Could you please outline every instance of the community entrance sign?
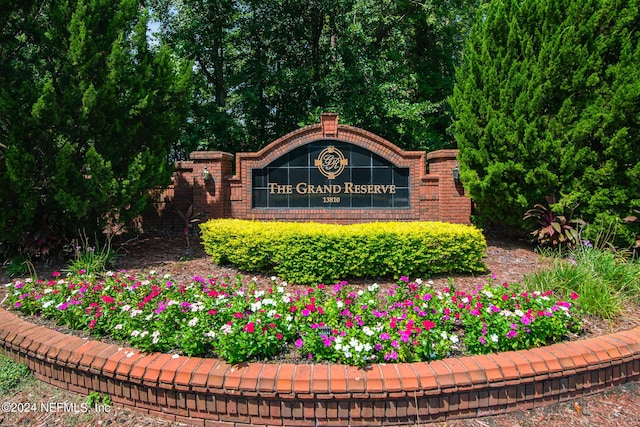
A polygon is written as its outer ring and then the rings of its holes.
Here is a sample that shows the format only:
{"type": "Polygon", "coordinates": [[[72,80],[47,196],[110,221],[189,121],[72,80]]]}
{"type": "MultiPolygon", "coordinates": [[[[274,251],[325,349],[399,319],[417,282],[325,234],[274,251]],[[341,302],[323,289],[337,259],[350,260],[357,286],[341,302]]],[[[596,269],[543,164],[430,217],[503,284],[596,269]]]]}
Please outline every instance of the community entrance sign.
{"type": "Polygon", "coordinates": [[[275,160],[263,168],[252,169],[252,208],[295,208],[299,209],[320,208],[409,208],[409,167],[399,167],[368,149],[344,142],[323,139],[297,148],[275,160]]]}
{"type": "Polygon", "coordinates": [[[281,137],[257,152],[232,154],[214,151],[199,151],[191,153],[189,161],[177,162],[173,185],[158,195],[156,218],[150,222],[173,222],[172,228],[181,227],[175,210],[186,211],[190,205],[201,220],[212,218],[230,218],[264,220],[309,221],[344,223],[379,221],[438,221],[470,223],[471,203],[457,177],[457,150],[440,150],[428,153],[421,151],[404,151],[389,141],[360,128],[338,124],[338,115],[323,113],[319,124],[304,127],[281,137]]]}

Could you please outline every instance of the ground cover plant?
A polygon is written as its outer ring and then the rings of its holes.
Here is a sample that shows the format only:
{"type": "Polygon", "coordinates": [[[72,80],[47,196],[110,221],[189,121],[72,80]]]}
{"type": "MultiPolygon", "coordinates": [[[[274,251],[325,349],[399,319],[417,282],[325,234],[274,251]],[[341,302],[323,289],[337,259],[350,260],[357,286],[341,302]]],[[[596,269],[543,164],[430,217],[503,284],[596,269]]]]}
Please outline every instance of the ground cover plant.
{"type": "Polygon", "coordinates": [[[7,284],[8,293],[5,305],[27,314],[51,318],[74,329],[87,330],[97,336],[109,336],[145,351],[178,352],[186,354],[219,357],[232,363],[255,360],[281,360],[295,353],[298,358],[363,366],[373,363],[424,361],[459,355],[523,349],[556,342],[581,328],[573,302],[578,296],[574,294],[566,301],[557,298],[550,292],[528,292],[515,285],[490,283],[469,293],[456,290],[453,285],[440,291],[432,289],[430,282],[401,277],[395,286],[384,288],[376,284],[353,286],[343,281],[331,285],[293,286],[274,278],[270,287],[243,286],[240,279],[195,277],[188,283],[175,283],[169,275],[157,276],[154,271],[135,277],[124,271],[107,273],[99,276],[80,270],[77,274],[56,272],[50,280],[28,279],[7,284]]]}

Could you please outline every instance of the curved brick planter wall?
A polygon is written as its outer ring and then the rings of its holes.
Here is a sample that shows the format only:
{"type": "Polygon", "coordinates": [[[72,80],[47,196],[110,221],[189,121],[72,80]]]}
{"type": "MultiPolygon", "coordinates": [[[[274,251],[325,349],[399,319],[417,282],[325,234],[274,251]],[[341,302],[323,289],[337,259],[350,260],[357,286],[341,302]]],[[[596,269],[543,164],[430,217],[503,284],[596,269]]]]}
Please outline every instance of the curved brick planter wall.
{"type": "Polygon", "coordinates": [[[95,391],[109,394],[113,401],[161,418],[198,425],[230,427],[269,425],[322,426],[426,425],[431,421],[488,415],[541,406],[578,397],[636,379],[640,376],[640,328],[592,339],[531,350],[451,359],[426,363],[375,365],[365,370],[340,365],[244,364],[233,366],[219,360],[157,354],[143,354],[136,350],[70,336],[22,320],[0,308],[0,344],[5,354],[30,367],[39,379],[62,388],[85,394],[95,391]]]}

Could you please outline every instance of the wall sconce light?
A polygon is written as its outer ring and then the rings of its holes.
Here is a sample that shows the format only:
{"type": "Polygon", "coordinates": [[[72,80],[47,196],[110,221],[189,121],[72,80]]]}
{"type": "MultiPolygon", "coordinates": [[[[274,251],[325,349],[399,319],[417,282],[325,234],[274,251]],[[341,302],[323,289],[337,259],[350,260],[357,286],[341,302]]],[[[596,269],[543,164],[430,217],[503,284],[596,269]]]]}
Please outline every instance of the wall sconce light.
{"type": "Polygon", "coordinates": [[[452,170],[452,176],[454,181],[459,181],[460,179],[460,172],[458,166],[458,164],[456,164],[452,170]]]}
{"type": "Polygon", "coordinates": [[[211,173],[209,171],[207,167],[205,167],[202,174],[203,181],[206,183],[212,179],[211,173]]]}

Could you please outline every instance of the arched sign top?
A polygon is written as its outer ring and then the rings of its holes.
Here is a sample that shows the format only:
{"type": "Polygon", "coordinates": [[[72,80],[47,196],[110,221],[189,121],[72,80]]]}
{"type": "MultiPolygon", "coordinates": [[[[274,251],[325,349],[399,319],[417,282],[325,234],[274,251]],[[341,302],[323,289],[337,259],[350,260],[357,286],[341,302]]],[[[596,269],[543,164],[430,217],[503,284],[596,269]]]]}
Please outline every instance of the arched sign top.
{"type": "Polygon", "coordinates": [[[368,131],[355,127],[344,125],[337,125],[337,130],[330,136],[324,135],[322,124],[314,124],[294,131],[274,141],[255,153],[238,153],[236,157],[236,170],[240,171],[242,162],[250,161],[259,167],[264,167],[287,152],[313,141],[321,140],[351,143],[365,148],[389,160],[399,166],[409,167],[412,162],[422,158],[422,163],[426,162],[424,151],[404,151],[389,141],[368,131]]]}

